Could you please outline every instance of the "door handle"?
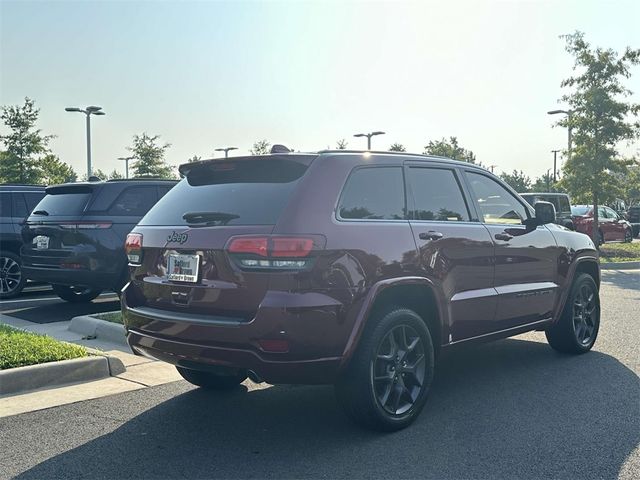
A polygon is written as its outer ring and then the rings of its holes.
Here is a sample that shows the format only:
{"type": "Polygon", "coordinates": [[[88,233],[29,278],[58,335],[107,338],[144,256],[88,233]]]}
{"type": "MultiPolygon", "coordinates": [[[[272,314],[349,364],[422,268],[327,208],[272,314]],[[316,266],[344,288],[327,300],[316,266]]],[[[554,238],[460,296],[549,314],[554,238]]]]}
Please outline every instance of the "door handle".
{"type": "Polygon", "coordinates": [[[426,232],[421,232],[418,237],[422,240],[437,240],[443,238],[444,235],[440,232],[433,231],[430,231],[426,232]]]}
{"type": "Polygon", "coordinates": [[[499,234],[495,234],[494,237],[497,240],[508,241],[512,239],[513,237],[513,236],[506,233],[497,233],[499,234]]]}

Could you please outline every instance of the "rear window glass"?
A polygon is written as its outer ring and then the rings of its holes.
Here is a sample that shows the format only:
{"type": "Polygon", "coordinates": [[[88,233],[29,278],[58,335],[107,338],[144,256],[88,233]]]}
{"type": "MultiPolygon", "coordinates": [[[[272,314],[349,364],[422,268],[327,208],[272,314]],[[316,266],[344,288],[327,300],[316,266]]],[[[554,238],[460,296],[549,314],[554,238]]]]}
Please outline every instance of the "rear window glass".
{"type": "Polygon", "coordinates": [[[572,215],[586,215],[591,209],[591,207],[579,206],[572,206],[571,209],[572,215]]]}
{"type": "Polygon", "coordinates": [[[43,215],[54,216],[68,216],[81,214],[84,210],[92,194],[79,192],[77,193],[63,193],[47,194],[37,205],[34,209],[34,212],[47,212],[43,215]]]}
{"type": "Polygon", "coordinates": [[[145,225],[271,225],[276,223],[299,180],[307,169],[307,166],[294,161],[277,159],[263,159],[228,162],[221,161],[194,166],[185,178],[163,196],[139,223],[145,225]]]}
{"type": "Polygon", "coordinates": [[[394,220],[405,219],[405,199],[403,175],[401,167],[371,167],[356,169],[350,176],[342,194],[338,210],[339,217],[343,219],[374,219],[378,220],[385,219],[394,220]]]}
{"type": "Polygon", "coordinates": [[[0,217],[12,217],[11,200],[11,193],[0,193],[0,217]]]}

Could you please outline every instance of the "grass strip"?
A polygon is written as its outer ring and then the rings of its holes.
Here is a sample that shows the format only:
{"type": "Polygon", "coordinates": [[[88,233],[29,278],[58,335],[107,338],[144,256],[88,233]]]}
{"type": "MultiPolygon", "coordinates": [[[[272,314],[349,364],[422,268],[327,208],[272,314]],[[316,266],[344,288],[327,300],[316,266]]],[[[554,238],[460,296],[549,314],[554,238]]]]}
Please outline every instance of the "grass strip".
{"type": "Polygon", "coordinates": [[[600,246],[600,254],[601,262],[621,262],[640,261],[640,242],[635,242],[631,243],[607,243],[600,246]]]}
{"type": "Polygon", "coordinates": [[[89,356],[85,347],[59,341],[51,337],[17,329],[4,324],[0,324],[0,370],[18,367],[83,357],[89,356]]]}

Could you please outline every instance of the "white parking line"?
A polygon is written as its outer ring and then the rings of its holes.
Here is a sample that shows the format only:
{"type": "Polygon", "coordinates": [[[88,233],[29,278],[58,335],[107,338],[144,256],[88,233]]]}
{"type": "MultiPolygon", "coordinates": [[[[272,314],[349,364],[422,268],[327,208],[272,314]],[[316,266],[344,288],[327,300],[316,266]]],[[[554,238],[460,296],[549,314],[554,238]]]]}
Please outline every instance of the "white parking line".
{"type": "MultiPolygon", "coordinates": [[[[52,300],[62,300],[57,296],[55,297],[38,298],[32,299],[10,300],[0,302],[3,305],[13,303],[23,303],[39,301],[52,300]]],[[[118,295],[114,293],[103,293],[105,294],[100,294],[99,297],[108,297],[112,296],[116,297],[118,295]]]]}

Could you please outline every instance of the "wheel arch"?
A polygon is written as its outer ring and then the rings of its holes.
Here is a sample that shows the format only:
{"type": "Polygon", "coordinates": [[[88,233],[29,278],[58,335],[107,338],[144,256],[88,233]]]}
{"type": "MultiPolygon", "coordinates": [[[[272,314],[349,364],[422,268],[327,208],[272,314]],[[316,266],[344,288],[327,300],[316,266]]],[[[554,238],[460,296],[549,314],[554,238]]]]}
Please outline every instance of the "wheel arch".
{"type": "Polygon", "coordinates": [[[384,280],[377,283],[371,288],[359,311],[352,331],[344,351],[340,369],[344,368],[348,363],[356,349],[363,332],[376,313],[392,305],[408,308],[416,312],[423,320],[429,329],[433,339],[436,354],[443,343],[444,328],[446,324],[444,316],[446,310],[443,306],[442,300],[435,286],[429,279],[422,277],[404,277],[390,280],[384,280]]]}
{"type": "Polygon", "coordinates": [[[554,317],[554,324],[559,318],[563,311],[575,278],[582,273],[585,273],[591,276],[594,280],[599,291],[600,288],[600,268],[598,258],[590,255],[587,256],[579,257],[572,263],[561,298],[557,305],[554,317]]]}

